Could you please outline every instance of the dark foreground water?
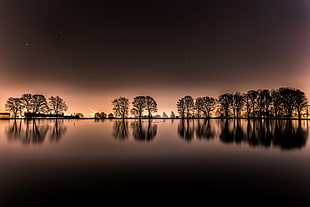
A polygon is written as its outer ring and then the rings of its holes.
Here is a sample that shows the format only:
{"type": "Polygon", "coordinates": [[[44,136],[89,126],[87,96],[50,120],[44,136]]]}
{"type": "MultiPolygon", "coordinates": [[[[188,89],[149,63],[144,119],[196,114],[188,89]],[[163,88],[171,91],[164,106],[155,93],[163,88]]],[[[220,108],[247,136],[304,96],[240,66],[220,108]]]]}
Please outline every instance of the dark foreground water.
{"type": "Polygon", "coordinates": [[[303,121],[215,120],[144,120],[140,122],[136,120],[121,121],[117,120],[96,121],[92,120],[44,120],[28,121],[1,120],[0,125],[0,206],[7,206],[17,204],[21,206],[54,204],[60,206],[65,203],[71,204],[82,202],[90,203],[95,202],[105,203],[109,201],[131,203],[141,203],[146,205],[154,203],[163,204],[165,198],[173,204],[180,204],[201,202],[203,206],[211,203],[222,204],[267,205],[271,202],[277,205],[288,204],[295,206],[310,206],[310,148],[308,140],[309,121],[303,121]],[[142,202],[144,198],[148,199],[146,203],[142,202]]]}

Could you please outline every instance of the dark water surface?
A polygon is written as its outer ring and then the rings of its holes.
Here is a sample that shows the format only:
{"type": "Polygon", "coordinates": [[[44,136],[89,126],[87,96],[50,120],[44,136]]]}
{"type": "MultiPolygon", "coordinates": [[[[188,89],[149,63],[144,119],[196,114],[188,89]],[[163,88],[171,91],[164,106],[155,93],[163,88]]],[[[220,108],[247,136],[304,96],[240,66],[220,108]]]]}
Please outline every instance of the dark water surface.
{"type": "Polygon", "coordinates": [[[202,201],[209,204],[213,202],[234,204],[263,205],[272,203],[299,206],[310,206],[310,148],[308,140],[309,132],[309,122],[304,120],[300,121],[220,120],[144,120],[140,122],[136,120],[107,120],[103,121],[85,120],[45,120],[27,121],[1,120],[0,125],[0,206],[9,206],[9,204],[31,205],[35,204],[43,206],[48,203],[60,204],[64,202],[95,201],[105,202],[115,196],[120,200],[129,194],[131,199],[147,198],[153,202],[168,198],[176,204],[182,204],[183,200],[202,201]]]}

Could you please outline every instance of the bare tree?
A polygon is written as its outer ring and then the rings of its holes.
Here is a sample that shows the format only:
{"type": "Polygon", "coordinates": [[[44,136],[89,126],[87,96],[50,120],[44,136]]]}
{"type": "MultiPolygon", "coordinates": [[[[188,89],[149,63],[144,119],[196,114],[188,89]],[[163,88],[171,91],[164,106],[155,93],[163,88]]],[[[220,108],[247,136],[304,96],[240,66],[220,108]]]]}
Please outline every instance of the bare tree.
{"type": "Polygon", "coordinates": [[[251,91],[248,91],[246,95],[248,99],[249,102],[247,103],[249,104],[252,111],[252,117],[255,117],[255,113],[257,106],[257,102],[258,92],[254,90],[249,90],[251,91]]]}
{"type": "Polygon", "coordinates": [[[8,112],[9,111],[13,114],[14,118],[16,118],[18,113],[21,111],[21,102],[19,98],[17,98],[9,97],[5,105],[5,108],[8,112]]]}
{"type": "Polygon", "coordinates": [[[121,97],[116,99],[115,99],[112,101],[113,109],[115,116],[115,117],[124,119],[128,114],[129,104],[129,100],[123,97],[121,97]]]}
{"type": "Polygon", "coordinates": [[[57,117],[60,113],[61,113],[65,111],[67,111],[68,108],[66,104],[63,99],[58,96],[54,97],[55,96],[51,96],[49,99],[49,104],[52,112],[53,111],[57,117]]]}
{"type": "Polygon", "coordinates": [[[203,111],[204,103],[202,98],[201,97],[197,97],[199,98],[196,98],[195,104],[195,108],[197,112],[198,118],[200,118],[201,111],[202,113],[203,111]]]}
{"type": "Polygon", "coordinates": [[[240,92],[236,92],[233,96],[233,105],[232,103],[233,108],[234,118],[239,118],[240,113],[244,104],[244,99],[240,92]]]}
{"type": "Polygon", "coordinates": [[[296,89],[295,94],[295,102],[294,100],[295,109],[296,109],[298,113],[298,117],[299,119],[301,118],[301,114],[302,110],[306,109],[308,105],[308,101],[306,96],[304,92],[303,92],[298,89],[296,89]]]}
{"type": "Polygon", "coordinates": [[[202,110],[205,115],[206,118],[210,118],[210,113],[215,109],[216,103],[216,99],[215,99],[211,97],[205,96],[206,97],[202,97],[202,99],[203,105],[202,110]]]}
{"type": "Polygon", "coordinates": [[[190,118],[193,113],[194,109],[194,99],[190,96],[185,96],[184,98],[184,102],[186,114],[187,119],[188,118],[190,118]]]}
{"type": "Polygon", "coordinates": [[[49,110],[49,108],[45,97],[43,96],[45,95],[35,94],[37,95],[33,95],[33,107],[32,111],[35,113],[47,113],[49,110]]]}
{"type": "Polygon", "coordinates": [[[131,113],[138,117],[140,119],[141,119],[144,111],[146,107],[146,100],[145,96],[137,96],[136,98],[135,96],[133,103],[132,101],[133,107],[133,109],[132,107],[131,113]]]}
{"type": "Polygon", "coordinates": [[[219,96],[219,102],[221,105],[221,107],[224,113],[225,118],[228,118],[229,117],[229,113],[233,103],[233,95],[230,93],[225,93],[227,94],[223,94],[219,96]]]}
{"type": "Polygon", "coordinates": [[[182,119],[185,118],[185,111],[186,107],[185,106],[185,102],[184,98],[182,98],[178,100],[176,104],[177,108],[179,114],[182,119]]]}
{"type": "Polygon", "coordinates": [[[152,117],[152,113],[158,112],[157,111],[157,104],[155,100],[151,97],[149,96],[147,96],[145,97],[146,105],[145,107],[148,112],[148,118],[151,118],[152,117]]]}
{"type": "Polygon", "coordinates": [[[263,89],[265,90],[258,90],[257,103],[258,110],[260,118],[261,117],[269,117],[270,112],[270,108],[272,101],[272,97],[268,89],[263,89]]]}
{"type": "Polygon", "coordinates": [[[20,99],[22,108],[25,109],[26,113],[30,113],[33,109],[34,100],[32,94],[23,94],[20,99]]]}
{"type": "Polygon", "coordinates": [[[272,109],[274,113],[275,118],[279,118],[281,114],[281,113],[283,110],[282,98],[280,92],[279,94],[279,90],[273,90],[271,93],[273,101],[272,102],[272,109]]]}

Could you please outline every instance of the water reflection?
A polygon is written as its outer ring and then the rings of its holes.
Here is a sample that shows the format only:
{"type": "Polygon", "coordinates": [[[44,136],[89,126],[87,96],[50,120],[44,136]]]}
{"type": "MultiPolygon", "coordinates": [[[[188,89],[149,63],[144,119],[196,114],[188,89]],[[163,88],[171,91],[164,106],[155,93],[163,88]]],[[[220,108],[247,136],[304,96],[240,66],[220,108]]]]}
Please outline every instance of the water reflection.
{"type": "Polygon", "coordinates": [[[216,138],[215,137],[215,132],[213,128],[211,128],[210,120],[209,119],[205,119],[203,120],[197,120],[196,135],[198,139],[204,139],[208,140],[216,138]]]}
{"type": "Polygon", "coordinates": [[[192,119],[185,119],[187,120],[182,119],[181,121],[180,119],[180,122],[178,126],[178,133],[180,137],[186,141],[191,141],[193,139],[194,135],[194,120],[192,119]]]}
{"type": "Polygon", "coordinates": [[[64,123],[64,120],[60,120],[56,119],[55,123],[52,129],[50,137],[51,141],[57,142],[63,137],[67,130],[67,128],[64,123]]]}
{"type": "Polygon", "coordinates": [[[114,121],[113,132],[113,136],[117,139],[124,140],[128,138],[128,121],[126,120],[116,120],[114,121]]]}
{"type": "Polygon", "coordinates": [[[277,147],[284,150],[297,149],[304,147],[306,144],[308,136],[308,122],[303,126],[302,121],[284,120],[231,120],[228,119],[224,120],[180,120],[178,127],[178,136],[186,141],[194,140],[194,134],[198,140],[205,139],[209,140],[218,137],[222,143],[236,143],[238,144],[245,143],[252,147],[261,146],[266,148],[273,147],[277,147]]]}
{"type": "Polygon", "coordinates": [[[17,140],[24,144],[42,144],[45,140],[49,131],[51,131],[50,134],[50,140],[53,141],[59,141],[61,138],[65,133],[67,128],[64,125],[63,120],[55,121],[52,127],[46,122],[42,122],[39,120],[13,120],[15,121],[11,124],[10,122],[10,125],[7,130],[7,136],[8,140],[17,140]]]}
{"type": "Polygon", "coordinates": [[[135,140],[140,141],[146,141],[146,142],[150,141],[154,139],[157,133],[157,124],[153,124],[152,121],[153,120],[144,121],[140,120],[136,120],[131,123],[131,124],[133,131],[133,136],[135,140]]]}

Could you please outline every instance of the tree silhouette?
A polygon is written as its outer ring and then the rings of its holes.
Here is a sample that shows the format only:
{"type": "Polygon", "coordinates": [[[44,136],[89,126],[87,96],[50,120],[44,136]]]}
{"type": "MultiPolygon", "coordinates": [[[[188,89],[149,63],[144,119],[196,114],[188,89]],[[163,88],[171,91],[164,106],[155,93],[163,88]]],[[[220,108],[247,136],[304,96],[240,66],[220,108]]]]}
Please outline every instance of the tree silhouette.
{"type": "Polygon", "coordinates": [[[186,114],[186,118],[190,118],[193,114],[195,106],[194,103],[194,99],[190,96],[186,96],[177,101],[177,105],[176,103],[179,114],[183,118],[184,118],[186,114]]]}
{"type": "Polygon", "coordinates": [[[31,110],[35,113],[47,113],[49,110],[49,108],[45,97],[43,96],[45,95],[35,94],[37,95],[33,95],[33,110],[31,110]]]}
{"type": "Polygon", "coordinates": [[[182,98],[178,100],[176,104],[177,108],[179,114],[182,119],[185,118],[185,108],[186,110],[184,98],[182,98]]]}
{"type": "Polygon", "coordinates": [[[172,119],[176,118],[175,114],[172,110],[171,112],[170,117],[172,119]]]}
{"type": "Polygon", "coordinates": [[[200,97],[196,98],[195,105],[195,110],[196,108],[198,118],[200,118],[200,115],[202,111],[203,113],[203,108],[204,104],[202,99],[203,98],[200,97]]]}
{"type": "Polygon", "coordinates": [[[241,111],[244,104],[244,98],[241,94],[240,92],[236,92],[233,96],[233,104],[232,102],[233,110],[234,118],[239,118],[240,114],[241,111]]]}
{"type": "Polygon", "coordinates": [[[58,96],[54,97],[55,96],[51,96],[49,99],[49,103],[51,111],[53,111],[55,113],[56,117],[61,113],[64,113],[62,112],[67,111],[68,108],[66,104],[63,99],[58,96]]]}
{"type": "Polygon", "coordinates": [[[26,113],[30,113],[33,109],[34,99],[32,95],[33,94],[23,94],[20,99],[22,108],[26,110],[26,113]]]}
{"type": "Polygon", "coordinates": [[[257,106],[257,102],[258,92],[254,90],[249,90],[251,91],[248,91],[246,95],[248,99],[248,103],[250,108],[251,108],[252,115],[250,116],[255,117],[256,108],[257,106]]]}
{"type": "Polygon", "coordinates": [[[168,118],[168,115],[164,112],[163,111],[162,118],[168,118]]]}
{"type": "Polygon", "coordinates": [[[233,104],[233,95],[230,93],[225,93],[227,94],[223,94],[219,96],[219,102],[221,106],[221,108],[224,113],[225,118],[228,118],[229,117],[229,113],[231,108],[233,104]]]}
{"type": "Polygon", "coordinates": [[[129,100],[123,97],[121,97],[116,99],[115,99],[112,101],[113,109],[115,116],[115,117],[124,119],[128,114],[129,102],[129,100]]]}
{"type": "Polygon", "coordinates": [[[10,111],[13,115],[14,118],[16,118],[18,113],[21,111],[21,102],[19,98],[17,98],[9,97],[5,105],[5,109],[8,111],[10,111]]]}
{"type": "Polygon", "coordinates": [[[274,90],[271,92],[273,101],[272,102],[272,107],[273,107],[272,109],[275,117],[278,118],[280,117],[283,111],[283,107],[281,94],[280,94],[278,90],[274,90]]]}
{"type": "Polygon", "coordinates": [[[206,118],[210,118],[210,113],[215,110],[216,104],[216,99],[215,99],[211,97],[205,96],[206,97],[202,97],[202,101],[203,105],[202,106],[202,110],[206,118]]]}
{"type": "Polygon", "coordinates": [[[258,90],[258,94],[257,101],[258,111],[259,117],[266,117],[268,118],[270,114],[270,108],[272,101],[272,97],[269,90],[267,89],[263,89],[265,90],[258,90]]]}
{"type": "Polygon", "coordinates": [[[148,118],[151,118],[152,117],[152,113],[158,112],[157,111],[157,104],[155,100],[151,97],[150,96],[146,96],[145,99],[145,109],[147,110],[148,114],[148,118]]]}
{"type": "Polygon", "coordinates": [[[141,119],[144,111],[146,107],[146,100],[145,96],[138,96],[136,97],[135,97],[133,102],[132,103],[133,107],[131,111],[132,114],[140,119],[141,119]]]}
{"type": "Polygon", "coordinates": [[[103,112],[99,113],[100,112],[96,112],[94,115],[94,118],[97,119],[104,119],[108,116],[103,112]]]}

